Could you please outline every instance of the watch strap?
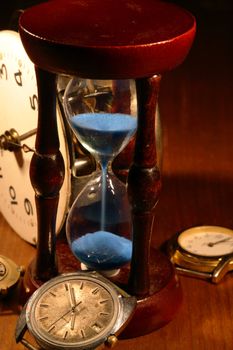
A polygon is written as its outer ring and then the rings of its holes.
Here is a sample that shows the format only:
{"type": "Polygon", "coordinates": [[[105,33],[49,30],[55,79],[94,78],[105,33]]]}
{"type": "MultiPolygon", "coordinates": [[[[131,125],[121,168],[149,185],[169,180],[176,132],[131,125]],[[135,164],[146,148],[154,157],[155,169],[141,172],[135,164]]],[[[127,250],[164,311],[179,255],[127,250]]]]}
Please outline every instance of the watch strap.
{"type": "Polygon", "coordinates": [[[17,343],[21,342],[27,349],[32,350],[40,350],[40,349],[36,347],[29,342],[24,338],[24,334],[26,333],[27,329],[26,317],[26,313],[27,303],[26,303],[23,308],[21,312],[16,325],[15,336],[16,343],[17,343]]]}
{"type": "Polygon", "coordinates": [[[20,342],[22,340],[25,333],[27,329],[26,316],[26,311],[27,303],[26,303],[23,308],[17,321],[15,332],[15,337],[16,343],[20,342]]]}

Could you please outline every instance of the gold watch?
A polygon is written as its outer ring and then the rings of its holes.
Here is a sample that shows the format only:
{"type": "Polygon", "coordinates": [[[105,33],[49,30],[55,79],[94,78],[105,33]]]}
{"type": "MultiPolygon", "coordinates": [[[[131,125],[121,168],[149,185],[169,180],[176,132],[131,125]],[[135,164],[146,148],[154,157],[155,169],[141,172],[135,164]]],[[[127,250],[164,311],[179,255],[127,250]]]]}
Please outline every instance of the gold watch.
{"type": "Polygon", "coordinates": [[[233,230],[218,226],[196,226],[188,229],[178,234],[169,241],[168,246],[168,250],[171,260],[174,264],[177,271],[182,274],[194,277],[207,279],[214,283],[220,282],[227,272],[233,270],[233,230]]]}

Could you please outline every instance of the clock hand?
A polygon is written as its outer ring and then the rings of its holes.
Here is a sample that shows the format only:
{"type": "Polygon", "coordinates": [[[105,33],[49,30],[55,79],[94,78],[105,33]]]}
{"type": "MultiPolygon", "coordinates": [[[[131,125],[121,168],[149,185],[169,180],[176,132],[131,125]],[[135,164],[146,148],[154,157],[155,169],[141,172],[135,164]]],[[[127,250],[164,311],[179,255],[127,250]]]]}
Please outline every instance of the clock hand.
{"type": "Polygon", "coordinates": [[[208,245],[210,247],[212,247],[216,245],[217,244],[221,243],[226,242],[232,239],[232,237],[227,237],[229,238],[222,239],[218,241],[214,242],[209,242],[208,245]]]}
{"type": "Polygon", "coordinates": [[[12,129],[5,131],[5,133],[1,135],[0,136],[0,148],[5,149],[3,150],[15,151],[19,149],[20,148],[24,148],[22,147],[26,145],[21,146],[21,141],[22,141],[36,134],[37,130],[38,129],[33,129],[21,135],[20,136],[16,130],[12,128],[12,129]]]}

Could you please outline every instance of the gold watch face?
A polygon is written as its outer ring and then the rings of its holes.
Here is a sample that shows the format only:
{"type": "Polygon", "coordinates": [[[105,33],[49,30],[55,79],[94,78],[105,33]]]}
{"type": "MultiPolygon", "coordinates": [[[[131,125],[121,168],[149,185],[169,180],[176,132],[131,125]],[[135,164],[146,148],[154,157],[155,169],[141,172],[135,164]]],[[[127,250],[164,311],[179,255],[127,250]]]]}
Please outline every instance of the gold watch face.
{"type": "Polygon", "coordinates": [[[178,272],[184,275],[211,280],[214,283],[218,283],[228,272],[233,270],[233,230],[224,227],[216,226],[198,226],[190,228],[175,236],[168,242],[168,253],[173,264],[178,272]]]}
{"type": "Polygon", "coordinates": [[[44,346],[45,349],[75,349],[86,348],[104,341],[116,322],[119,312],[119,299],[117,293],[107,284],[101,280],[88,276],[72,276],[69,278],[61,276],[47,283],[35,293],[35,296],[26,308],[31,311],[26,313],[28,327],[40,345],[44,346]]]}
{"type": "Polygon", "coordinates": [[[233,253],[233,231],[229,229],[221,227],[215,226],[202,226],[189,229],[181,233],[178,238],[178,244],[183,250],[187,252],[198,256],[210,258],[212,257],[214,258],[228,255],[233,253]]]}

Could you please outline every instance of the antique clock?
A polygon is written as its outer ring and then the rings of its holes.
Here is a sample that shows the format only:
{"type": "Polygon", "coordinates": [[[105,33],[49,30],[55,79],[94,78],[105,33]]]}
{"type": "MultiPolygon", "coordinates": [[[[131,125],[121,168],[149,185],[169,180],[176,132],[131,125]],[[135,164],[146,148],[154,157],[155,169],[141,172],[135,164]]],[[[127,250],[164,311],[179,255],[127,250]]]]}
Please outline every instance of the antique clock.
{"type": "MultiPolygon", "coordinates": [[[[35,137],[37,126],[38,103],[36,77],[33,63],[29,59],[23,47],[18,33],[14,31],[5,30],[0,32],[0,108],[1,112],[0,149],[0,211],[11,226],[21,237],[31,243],[35,244],[37,240],[37,227],[36,210],[34,196],[34,191],[31,185],[29,174],[29,168],[31,157],[34,151],[35,145],[35,137]]],[[[60,142],[66,169],[66,176],[61,191],[59,211],[58,210],[57,232],[62,227],[68,207],[69,196],[71,191],[70,172],[70,162],[67,139],[59,108],[57,106],[58,116],[58,126],[60,138],[60,142]]]]}
{"type": "Polygon", "coordinates": [[[65,167],[57,124],[56,101],[56,83],[58,74],[67,74],[74,77],[67,87],[64,98],[64,105],[67,121],[73,129],[82,145],[93,155],[97,162],[97,173],[102,168],[87,191],[83,190],[67,221],[67,229],[70,246],[77,240],[78,244],[72,250],[83,264],[82,268],[114,271],[110,278],[138,300],[135,313],[124,334],[128,337],[141,335],[153,331],[168,322],[176,312],[180,304],[181,296],[180,286],[172,264],[167,257],[150,245],[156,206],[161,188],[161,179],[157,161],[155,123],[156,110],[161,73],[174,68],[184,60],[191,46],[195,33],[195,20],[190,13],[173,4],[149,0],[142,2],[138,0],[111,2],[105,0],[100,8],[98,1],[90,0],[85,2],[78,0],[72,1],[58,0],[44,3],[26,10],[20,17],[19,30],[22,43],[36,70],[38,93],[38,123],[35,147],[30,166],[30,177],[35,193],[38,222],[38,233],[36,258],[30,265],[25,273],[24,284],[25,291],[31,293],[47,280],[62,272],[64,266],[58,265],[64,252],[56,241],[56,232],[55,225],[61,189],[65,178],[65,167]],[[122,149],[133,135],[135,135],[132,161],[126,182],[126,193],[122,188],[109,166],[113,159],[122,149]],[[118,205],[118,198],[124,198],[124,204],[118,205]],[[146,325],[140,322],[146,314],[147,320],[146,325]],[[124,214],[131,215],[130,219],[126,221],[124,214]],[[105,265],[104,252],[107,252],[107,262],[105,265]],[[114,244],[108,244],[109,238],[113,240],[114,244]],[[105,211],[112,207],[112,214],[105,211]],[[72,234],[78,229],[77,237],[72,234]],[[116,192],[121,194],[117,197],[116,192]]]}

